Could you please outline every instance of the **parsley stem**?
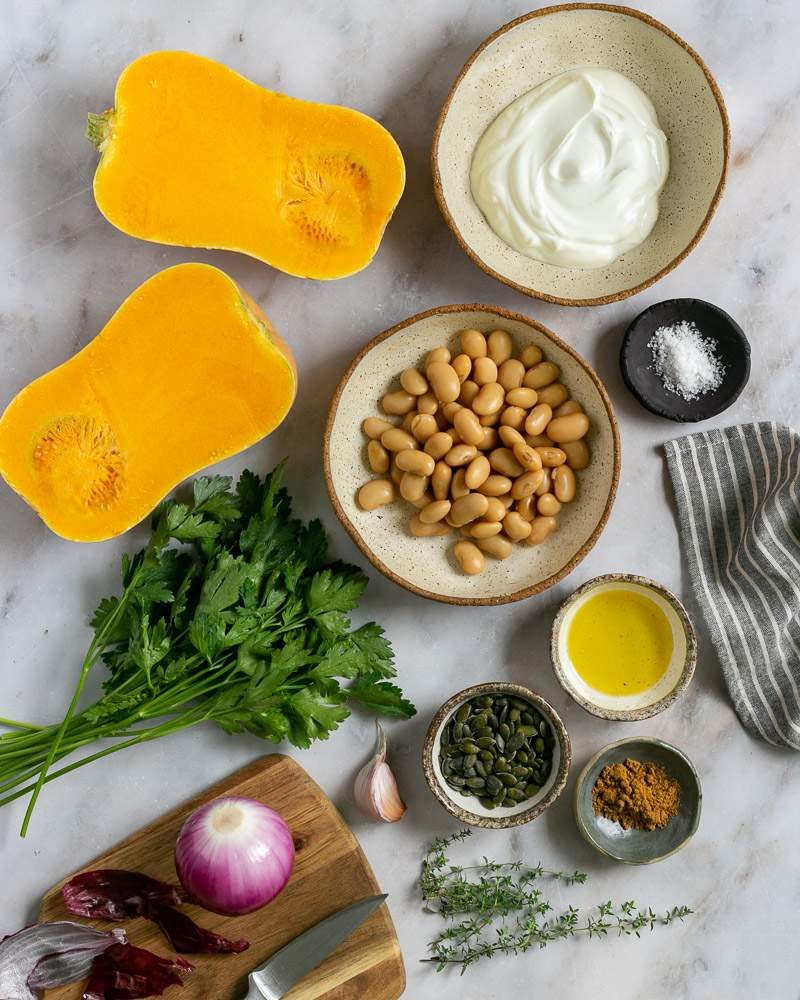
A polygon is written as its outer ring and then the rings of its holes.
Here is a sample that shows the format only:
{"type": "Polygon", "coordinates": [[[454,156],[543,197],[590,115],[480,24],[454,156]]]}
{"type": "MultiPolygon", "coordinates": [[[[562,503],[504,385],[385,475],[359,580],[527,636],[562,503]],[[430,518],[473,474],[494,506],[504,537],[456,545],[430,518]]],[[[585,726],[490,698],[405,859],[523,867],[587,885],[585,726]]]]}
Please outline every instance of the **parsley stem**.
{"type": "MultiPolygon", "coordinates": [[[[81,759],[56,771],[49,772],[42,783],[48,783],[85,765],[103,758],[121,750],[155,739],[173,732],[177,732],[190,727],[204,720],[202,710],[196,709],[191,715],[178,722],[174,720],[138,733],[133,737],[125,741],[104,749],[81,759]]],[[[15,800],[34,788],[35,784],[30,784],[12,794],[0,799],[0,807],[15,800]]]]}
{"type": "MultiPolygon", "coordinates": [[[[30,731],[37,731],[42,729],[43,727],[27,723],[0,717],[0,725],[14,729],[30,731]]],[[[9,738],[18,735],[14,733],[0,735],[0,740],[9,738]]]]}
{"type": "Polygon", "coordinates": [[[106,643],[107,636],[113,633],[113,629],[126,607],[127,601],[138,576],[137,571],[123,593],[114,611],[108,618],[91,643],[81,668],[81,672],[72,699],[62,722],[55,736],[34,788],[23,819],[20,836],[25,837],[38,798],[46,779],[48,770],[55,757],[70,721],[76,711],[90,671],[99,658],[106,643]]]}

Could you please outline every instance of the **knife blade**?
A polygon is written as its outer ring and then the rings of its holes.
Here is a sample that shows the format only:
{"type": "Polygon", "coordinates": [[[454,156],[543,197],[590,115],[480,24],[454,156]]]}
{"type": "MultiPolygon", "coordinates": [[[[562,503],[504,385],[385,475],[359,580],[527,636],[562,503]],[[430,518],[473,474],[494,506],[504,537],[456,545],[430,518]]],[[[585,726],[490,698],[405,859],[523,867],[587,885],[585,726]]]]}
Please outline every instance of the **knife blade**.
{"type": "Polygon", "coordinates": [[[353,933],[387,898],[386,893],[360,900],[332,914],[300,934],[270,957],[264,964],[253,970],[249,976],[249,990],[246,1000],[279,1000],[353,933]]]}

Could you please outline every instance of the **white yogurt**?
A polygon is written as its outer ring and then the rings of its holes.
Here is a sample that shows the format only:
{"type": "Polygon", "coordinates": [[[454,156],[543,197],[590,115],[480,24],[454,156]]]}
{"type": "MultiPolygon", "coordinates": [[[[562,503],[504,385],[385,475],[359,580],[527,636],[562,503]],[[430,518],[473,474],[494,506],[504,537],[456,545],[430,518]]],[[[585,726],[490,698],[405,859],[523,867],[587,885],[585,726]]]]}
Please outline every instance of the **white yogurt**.
{"type": "Polygon", "coordinates": [[[553,265],[586,268],[605,266],[646,239],[658,218],[658,197],[669,172],[668,144],[650,100],[635,84],[616,71],[594,68],[570,70],[549,80],[517,99],[500,113],[476,145],[471,168],[471,193],[494,232],[508,245],[525,255],[553,265]]]}

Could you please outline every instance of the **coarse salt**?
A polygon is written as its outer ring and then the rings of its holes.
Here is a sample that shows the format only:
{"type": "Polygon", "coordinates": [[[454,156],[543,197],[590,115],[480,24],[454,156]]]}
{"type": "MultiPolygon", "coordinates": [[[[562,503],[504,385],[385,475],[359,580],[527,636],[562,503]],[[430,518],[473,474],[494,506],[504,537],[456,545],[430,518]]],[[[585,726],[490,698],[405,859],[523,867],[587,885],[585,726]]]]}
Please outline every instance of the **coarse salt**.
{"type": "Polygon", "coordinates": [[[686,401],[691,401],[720,387],[726,370],[717,353],[718,343],[712,338],[703,336],[693,321],[682,321],[671,325],[659,327],[648,343],[653,359],[652,366],[667,391],[677,394],[686,401]]]}

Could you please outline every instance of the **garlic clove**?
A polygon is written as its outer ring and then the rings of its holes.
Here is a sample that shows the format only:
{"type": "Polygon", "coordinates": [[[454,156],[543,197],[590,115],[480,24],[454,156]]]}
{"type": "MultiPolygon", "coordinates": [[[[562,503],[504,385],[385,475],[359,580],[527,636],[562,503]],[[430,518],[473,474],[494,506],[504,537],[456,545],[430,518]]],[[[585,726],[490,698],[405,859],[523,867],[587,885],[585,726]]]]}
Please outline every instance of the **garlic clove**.
{"type": "Polygon", "coordinates": [[[376,723],[377,733],[377,744],[374,756],[359,772],[356,778],[354,793],[357,804],[365,814],[376,820],[386,822],[395,822],[402,818],[407,809],[400,796],[396,780],[392,771],[386,761],[387,744],[385,734],[380,724],[376,723]]]}

